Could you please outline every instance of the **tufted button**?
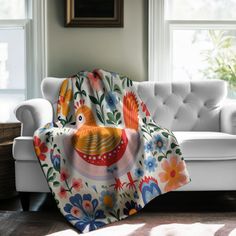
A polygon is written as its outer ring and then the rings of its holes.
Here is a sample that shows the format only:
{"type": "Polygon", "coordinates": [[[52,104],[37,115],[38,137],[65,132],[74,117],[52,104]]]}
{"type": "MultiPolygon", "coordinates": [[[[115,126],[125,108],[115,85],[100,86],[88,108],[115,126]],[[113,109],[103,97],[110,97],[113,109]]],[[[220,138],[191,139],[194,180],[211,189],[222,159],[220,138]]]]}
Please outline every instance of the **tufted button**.
{"type": "Polygon", "coordinates": [[[166,105],[166,102],[164,100],[163,105],[166,105]]]}
{"type": "Polygon", "coordinates": [[[197,117],[200,118],[200,114],[199,113],[197,117]]]}
{"type": "Polygon", "coordinates": [[[173,119],[177,119],[177,115],[173,117],[175,118],[173,119]]]}
{"type": "Polygon", "coordinates": [[[186,100],[183,100],[183,104],[187,103],[186,102],[186,100]]]}

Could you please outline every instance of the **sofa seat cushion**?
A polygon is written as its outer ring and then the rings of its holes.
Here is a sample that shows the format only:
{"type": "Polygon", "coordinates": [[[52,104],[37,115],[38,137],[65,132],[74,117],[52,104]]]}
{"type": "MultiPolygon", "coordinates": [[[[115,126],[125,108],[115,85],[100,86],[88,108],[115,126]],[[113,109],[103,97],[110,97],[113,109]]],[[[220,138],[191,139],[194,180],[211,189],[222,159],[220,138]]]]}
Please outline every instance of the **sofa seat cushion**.
{"type": "Polygon", "coordinates": [[[38,161],[34,150],[33,141],[33,137],[23,136],[21,136],[14,139],[13,148],[13,156],[15,160],[28,161],[38,161]]]}
{"type": "Polygon", "coordinates": [[[231,135],[226,133],[214,132],[192,132],[174,132],[175,135],[180,145],[183,156],[186,160],[225,160],[236,159],[236,135],[231,135]]]}
{"type": "MultiPolygon", "coordinates": [[[[236,159],[236,135],[232,135],[224,133],[216,132],[184,132],[176,131],[174,133],[180,145],[183,156],[187,160],[225,160],[236,159]]],[[[34,151],[33,142],[33,137],[22,136],[15,138],[13,146],[13,156],[15,160],[30,161],[38,161],[34,151]]]]}

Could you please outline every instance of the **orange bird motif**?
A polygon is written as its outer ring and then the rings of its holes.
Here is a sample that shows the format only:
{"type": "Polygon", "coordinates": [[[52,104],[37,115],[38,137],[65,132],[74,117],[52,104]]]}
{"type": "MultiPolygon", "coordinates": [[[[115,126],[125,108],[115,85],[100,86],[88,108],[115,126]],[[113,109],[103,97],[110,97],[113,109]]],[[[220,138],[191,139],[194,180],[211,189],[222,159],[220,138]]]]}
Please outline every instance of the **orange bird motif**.
{"type": "Polygon", "coordinates": [[[107,180],[113,177],[116,181],[113,185],[116,190],[122,189],[124,185],[130,188],[135,188],[135,184],[136,180],[133,180],[130,172],[135,162],[140,143],[140,138],[138,129],[139,127],[138,115],[139,109],[137,98],[133,92],[127,92],[123,99],[123,114],[125,126],[124,129],[113,127],[108,127],[98,126],[92,111],[89,107],[83,104],[79,106],[76,112],[76,122],[77,130],[72,137],[72,145],[75,151],[72,155],[73,156],[72,161],[76,169],[84,176],[97,180],[107,180]],[[127,174],[129,182],[121,182],[120,177],[127,174]]]}

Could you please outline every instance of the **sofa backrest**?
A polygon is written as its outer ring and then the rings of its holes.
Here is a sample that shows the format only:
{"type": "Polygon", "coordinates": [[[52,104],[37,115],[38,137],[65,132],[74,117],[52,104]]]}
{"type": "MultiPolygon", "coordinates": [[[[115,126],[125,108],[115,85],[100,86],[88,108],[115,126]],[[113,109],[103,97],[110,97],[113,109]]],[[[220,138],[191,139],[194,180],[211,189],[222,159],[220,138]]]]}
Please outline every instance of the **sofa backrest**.
{"type": "MultiPolygon", "coordinates": [[[[160,126],[176,131],[220,131],[220,110],[222,103],[226,96],[227,92],[227,83],[220,80],[203,80],[201,81],[166,82],[151,82],[147,81],[143,82],[136,82],[134,83],[142,100],[146,103],[154,119],[160,126]]],[[[42,88],[43,97],[50,101],[53,106],[56,115],[56,110],[59,91],[63,79],[53,78],[45,78],[42,83],[41,90],[42,88]]]]}

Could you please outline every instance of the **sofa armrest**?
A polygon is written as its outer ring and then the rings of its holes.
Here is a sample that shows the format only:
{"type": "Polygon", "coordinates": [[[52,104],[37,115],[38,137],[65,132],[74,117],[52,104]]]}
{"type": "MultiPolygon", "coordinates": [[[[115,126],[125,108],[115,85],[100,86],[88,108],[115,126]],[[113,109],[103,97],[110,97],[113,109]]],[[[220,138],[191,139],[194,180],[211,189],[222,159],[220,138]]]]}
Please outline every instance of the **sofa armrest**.
{"type": "Polygon", "coordinates": [[[221,112],[220,120],[221,124],[221,132],[232,134],[236,134],[236,100],[232,100],[228,99],[223,105],[221,112]]]}
{"type": "Polygon", "coordinates": [[[34,134],[35,130],[44,125],[48,123],[53,121],[53,109],[51,104],[48,100],[40,98],[36,98],[38,99],[31,99],[23,102],[18,105],[15,109],[15,114],[17,119],[22,123],[22,127],[21,134],[23,136],[31,136],[34,134]]]}

